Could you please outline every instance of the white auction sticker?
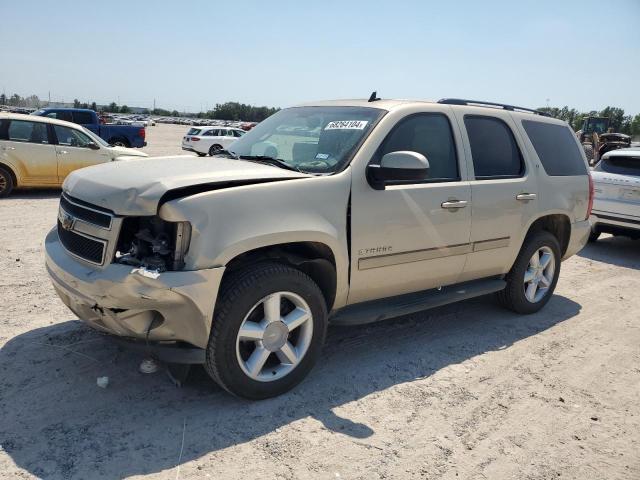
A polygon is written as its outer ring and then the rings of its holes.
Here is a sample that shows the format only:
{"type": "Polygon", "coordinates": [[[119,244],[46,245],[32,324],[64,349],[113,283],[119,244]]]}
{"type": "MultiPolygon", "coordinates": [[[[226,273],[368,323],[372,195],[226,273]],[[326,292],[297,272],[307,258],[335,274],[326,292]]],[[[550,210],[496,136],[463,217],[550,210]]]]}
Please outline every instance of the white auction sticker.
{"type": "Polygon", "coordinates": [[[325,130],[351,129],[360,130],[364,129],[368,123],[368,121],[354,120],[346,120],[344,121],[333,121],[328,123],[324,129],[325,130]]]}

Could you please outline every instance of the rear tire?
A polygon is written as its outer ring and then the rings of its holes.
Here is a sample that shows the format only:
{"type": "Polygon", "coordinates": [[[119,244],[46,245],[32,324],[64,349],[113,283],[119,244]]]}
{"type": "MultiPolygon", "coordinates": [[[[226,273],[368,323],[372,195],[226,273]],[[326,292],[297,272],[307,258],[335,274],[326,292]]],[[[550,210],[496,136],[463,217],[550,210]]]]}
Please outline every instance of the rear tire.
{"type": "Polygon", "coordinates": [[[232,394],[249,399],[262,399],[276,396],[288,391],[304,379],[317,361],[326,336],[327,320],[327,308],[324,296],[314,281],[301,271],[283,264],[269,262],[256,264],[233,273],[223,282],[219,294],[206,353],[205,369],[218,384],[232,394]]]}
{"type": "Polygon", "coordinates": [[[217,144],[213,145],[212,145],[209,150],[209,155],[212,156],[213,156],[219,153],[223,148],[221,145],[217,144]]]}
{"type": "Polygon", "coordinates": [[[110,139],[109,143],[114,146],[117,146],[129,148],[130,147],[129,143],[126,139],[120,138],[115,138],[111,140],[110,139]]]}
{"type": "Polygon", "coordinates": [[[583,148],[589,165],[593,165],[595,163],[594,154],[594,150],[593,145],[589,144],[583,144],[583,148]]]}
{"type": "Polygon", "coordinates": [[[530,314],[538,312],[550,299],[555,289],[559,277],[561,256],[559,242],[554,235],[546,231],[540,231],[527,237],[515,262],[505,279],[507,283],[506,288],[497,294],[500,302],[504,307],[521,314],[530,314]]]}
{"type": "Polygon", "coordinates": [[[7,197],[12,191],[14,187],[13,177],[9,171],[4,168],[0,167],[0,198],[7,197]]]}

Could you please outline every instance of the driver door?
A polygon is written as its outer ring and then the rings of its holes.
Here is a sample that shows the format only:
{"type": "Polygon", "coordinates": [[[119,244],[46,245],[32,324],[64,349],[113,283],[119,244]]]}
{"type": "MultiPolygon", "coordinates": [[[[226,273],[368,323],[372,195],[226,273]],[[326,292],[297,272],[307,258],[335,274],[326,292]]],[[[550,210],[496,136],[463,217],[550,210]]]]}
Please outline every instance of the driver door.
{"type": "Polygon", "coordinates": [[[353,175],[351,217],[351,282],[348,300],[349,304],[414,292],[456,283],[463,270],[470,246],[471,210],[471,187],[467,180],[462,147],[455,121],[448,113],[427,112],[409,115],[398,121],[377,150],[371,163],[379,163],[384,154],[396,151],[413,151],[423,154],[430,163],[429,178],[411,184],[389,185],[383,190],[376,190],[358,175],[353,175]]]}
{"type": "Polygon", "coordinates": [[[90,137],[80,130],[58,125],[53,125],[54,131],[57,138],[56,152],[58,163],[57,169],[58,183],[62,184],[67,176],[75,170],[86,167],[106,162],[112,160],[109,154],[104,148],[93,149],[88,146],[94,142],[90,137]]]}

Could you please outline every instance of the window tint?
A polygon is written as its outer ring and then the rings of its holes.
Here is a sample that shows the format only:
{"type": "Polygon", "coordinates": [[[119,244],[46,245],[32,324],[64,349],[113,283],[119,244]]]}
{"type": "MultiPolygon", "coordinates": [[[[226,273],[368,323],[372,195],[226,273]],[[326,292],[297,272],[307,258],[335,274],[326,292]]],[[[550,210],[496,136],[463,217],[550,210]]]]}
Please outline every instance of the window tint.
{"type": "Polygon", "coordinates": [[[38,122],[11,120],[8,129],[8,139],[11,141],[16,141],[43,144],[49,144],[46,124],[38,122]]]}
{"type": "Polygon", "coordinates": [[[579,147],[576,142],[574,135],[566,126],[527,120],[523,120],[522,124],[547,174],[551,176],[587,175],[587,169],[579,147]]]}
{"type": "Polygon", "coordinates": [[[640,151],[637,157],[616,156],[612,156],[602,160],[594,169],[610,173],[636,176],[640,176],[640,151]]]}
{"type": "Polygon", "coordinates": [[[246,132],[239,130],[233,130],[233,132],[234,136],[238,138],[242,136],[246,132]]]}
{"type": "Polygon", "coordinates": [[[204,136],[214,136],[216,130],[210,129],[211,130],[206,130],[201,134],[204,136]]]}
{"type": "Polygon", "coordinates": [[[455,180],[459,179],[457,159],[453,134],[448,119],[443,114],[417,114],[400,121],[391,133],[386,138],[377,157],[378,163],[385,154],[396,151],[414,151],[422,154],[428,159],[430,167],[429,174],[429,180],[455,180]]]}
{"type": "Polygon", "coordinates": [[[54,128],[59,145],[69,146],[73,147],[77,147],[88,148],[88,144],[92,142],[92,141],[88,136],[81,132],[77,130],[57,125],[54,125],[54,128]]]}
{"type": "Polygon", "coordinates": [[[92,124],[93,122],[93,117],[91,113],[89,112],[74,112],[73,114],[73,118],[75,123],[83,125],[92,124]]]}
{"type": "Polygon", "coordinates": [[[503,121],[493,117],[471,116],[465,116],[464,120],[470,142],[472,157],[476,179],[484,179],[506,177],[519,177],[524,171],[521,154],[511,130],[503,121]]]}
{"type": "Polygon", "coordinates": [[[199,135],[202,129],[192,128],[187,132],[187,135],[199,135]]]}

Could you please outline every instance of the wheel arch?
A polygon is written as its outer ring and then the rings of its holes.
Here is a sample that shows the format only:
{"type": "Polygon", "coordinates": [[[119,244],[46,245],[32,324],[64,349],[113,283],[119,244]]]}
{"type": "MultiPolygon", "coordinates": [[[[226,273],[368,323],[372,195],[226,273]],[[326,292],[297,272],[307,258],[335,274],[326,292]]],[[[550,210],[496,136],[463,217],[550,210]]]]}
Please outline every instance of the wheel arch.
{"type": "Polygon", "coordinates": [[[309,276],[318,286],[322,292],[327,304],[327,308],[330,312],[335,302],[337,290],[337,277],[336,260],[333,250],[324,243],[312,241],[297,241],[260,247],[238,254],[227,263],[224,277],[249,265],[269,260],[284,263],[300,270],[309,276]]]}
{"type": "Polygon", "coordinates": [[[14,186],[14,187],[18,187],[19,186],[18,181],[18,177],[13,167],[7,163],[5,162],[0,161],[0,168],[2,168],[6,170],[11,175],[14,186]]]}
{"type": "Polygon", "coordinates": [[[532,221],[523,239],[523,243],[526,238],[539,231],[547,231],[554,235],[557,238],[561,248],[561,258],[565,255],[568,247],[571,235],[571,222],[569,216],[564,213],[546,213],[532,221]]]}

